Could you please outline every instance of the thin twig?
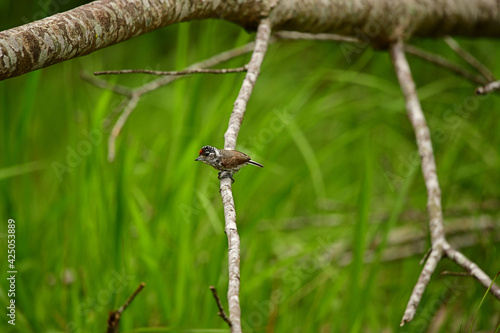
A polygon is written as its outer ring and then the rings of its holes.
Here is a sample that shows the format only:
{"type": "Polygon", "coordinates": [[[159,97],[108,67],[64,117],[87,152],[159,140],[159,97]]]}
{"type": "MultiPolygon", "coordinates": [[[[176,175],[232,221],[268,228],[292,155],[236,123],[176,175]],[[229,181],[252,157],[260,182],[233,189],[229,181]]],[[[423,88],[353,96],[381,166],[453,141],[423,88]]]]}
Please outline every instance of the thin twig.
{"type": "Polygon", "coordinates": [[[439,55],[428,52],[412,45],[405,45],[404,49],[406,53],[413,55],[431,63],[435,64],[451,71],[475,83],[480,85],[484,84],[488,81],[482,77],[471,72],[465,69],[443,57],[439,55]]]}
{"type": "MultiPolygon", "coordinates": [[[[211,67],[229,60],[247,53],[252,51],[254,47],[254,43],[252,42],[237,48],[223,52],[202,61],[195,63],[185,69],[187,70],[203,68],[211,67]]],[[[166,76],[161,78],[147,83],[141,86],[134,89],[134,92],[141,96],[157,89],[181,78],[186,76],[166,76]]]]}
{"type": "MultiPolygon", "coordinates": [[[[211,67],[219,64],[252,51],[255,43],[251,42],[239,47],[223,52],[204,60],[193,64],[185,69],[188,70],[197,69],[211,67]]],[[[130,89],[135,95],[141,96],[157,89],[181,78],[185,76],[166,76],[146,83],[135,88],[130,88],[124,87],[126,90],[130,89]]],[[[86,74],[84,78],[91,83],[103,89],[111,90],[119,94],[128,95],[120,91],[116,91],[112,88],[116,85],[97,79],[87,74],[86,74]]]]}
{"type": "Polygon", "coordinates": [[[472,275],[470,273],[466,272],[459,272],[447,271],[448,270],[441,272],[441,275],[460,276],[458,277],[471,277],[472,275]]]}
{"type": "Polygon", "coordinates": [[[478,95],[483,95],[491,92],[500,90],[500,81],[494,81],[482,86],[477,88],[475,92],[477,96],[478,95]]]}
{"type": "MultiPolygon", "coordinates": [[[[186,68],[186,70],[205,68],[214,66],[252,51],[254,47],[254,42],[250,42],[240,47],[223,52],[215,55],[209,58],[193,64],[186,68]]],[[[141,86],[134,89],[134,92],[139,96],[146,94],[179,79],[185,76],[166,76],[153,81],[147,83],[141,86]]]]}
{"type": "Polygon", "coordinates": [[[413,80],[409,65],[405,56],[402,41],[391,45],[390,50],[393,63],[406,103],[406,107],[408,116],[414,129],[419,153],[422,161],[421,165],[427,191],[428,198],[427,203],[427,208],[430,220],[430,224],[432,247],[435,248],[440,242],[444,241],[443,223],[441,203],[441,191],[439,185],[437,174],[429,127],[426,122],[416,91],[415,83],[413,80]]]}
{"type": "Polygon", "coordinates": [[[231,328],[232,324],[230,320],[225,313],[219,297],[217,293],[216,288],[213,286],[211,286],[209,287],[212,292],[213,296],[215,300],[219,311],[218,314],[231,328]]]}
{"type": "Polygon", "coordinates": [[[400,326],[402,326],[413,319],[422,297],[425,290],[435,269],[436,269],[438,263],[443,256],[443,252],[441,248],[437,248],[436,250],[432,250],[424,266],[416,284],[415,285],[409,300],[402,319],[400,326]]]}
{"type": "Polygon", "coordinates": [[[123,312],[130,304],[135,298],[142,290],[145,286],[145,284],[146,283],[142,282],[140,284],[133,293],[122,306],[118,311],[123,312]]]}
{"type": "Polygon", "coordinates": [[[130,97],[132,94],[132,89],[129,88],[121,85],[110,83],[106,81],[97,79],[94,77],[83,71],[80,74],[81,78],[95,86],[99,88],[112,91],[116,93],[117,94],[126,96],[130,97]]]}
{"type": "Polygon", "coordinates": [[[110,311],[108,318],[107,327],[107,333],[118,333],[119,331],[119,325],[121,317],[121,315],[124,311],[130,304],[135,298],[141,290],[145,287],[145,283],[141,281],[141,283],[137,288],[122,306],[118,309],[114,311],[110,311]]]}
{"type": "Polygon", "coordinates": [[[136,94],[133,94],[126,104],[122,113],[116,122],[111,131],[108,141],[108,158],[109,162],[114,161],[115,157],[116,143],[116,139],[120,133],[124,125],[128,118],[135,108],[139,102],[140,96],[136,94]]]}
{"type": "Polygon", "coordinates": [[[340,42],[361,43],[362,41],[355,37],[346,36],[335,34],[320,33],[318,34],[307,33],[292,31],[279,31],[272,34],[279,39],[298,40],[333,41],[340,42]]]}
{"type": "Polygon", "coordinates": [[[448,36],[444,38],[445,43],[456,53],[461,57],[481,74],[485,79],[486,77],[487,82],[495,81],[495,78],[492,72],[477,59],[471,54],[460,46],[454,39],[448,36]]]}
{"type": "Polygon", "coordinates": [[[238,73],[247,71],[247,66],[242,66],[242,67],[222,69],[203,69],[205,68],[183,70],[179,71],[161,71],[142,69],[117,70],[105,71],[100,71],[94,72],[94,75],[109,75],[132,74],[148,74],[160,76],[178,76],[196,74],[221,74],[238,73]]]}
{"type": "Polygon", "coordinates": [[[427,260],[432,251],[432,247],[430,247],[426,252],[419,262],[420,265],[423,265],[427,260]]]}
{"type": "MultiPolygon", "coordinates": [[[[228,240],[228,265],[229,274],[228,293],[229,317],[232,324],[231,332],[241,333],[241,312],[239,299],[240,277],[240,240],[237,229],[235,208],[230,179],[223,177],[220,182],[220,192],[223,203],[225,222],[225,230],[228,240]]],[[[228,128],[224,136],[225,140],[225,149],[235,149],[237,138],[246,109],[247,104],[249,100],[258,76],[269,43],[271,30],[270,22],[268,18],[264,18],[260,23],[257,31],[255,47],[248,65],[248,70],[243,81],[240,91],[234,103],[234,107],[230,117],[228,128]]]]}
{"type": "Polygon", "coordinates": [[[445,252],[446,256],[462,267],[471,275],[476,279],[486,288],[490,288],[491,293],[500,301],[500,289],[497,285],[493,283],[491,278],[480,268],[473,262],[460,252],[450,246],[445,248],[445,252]]]}

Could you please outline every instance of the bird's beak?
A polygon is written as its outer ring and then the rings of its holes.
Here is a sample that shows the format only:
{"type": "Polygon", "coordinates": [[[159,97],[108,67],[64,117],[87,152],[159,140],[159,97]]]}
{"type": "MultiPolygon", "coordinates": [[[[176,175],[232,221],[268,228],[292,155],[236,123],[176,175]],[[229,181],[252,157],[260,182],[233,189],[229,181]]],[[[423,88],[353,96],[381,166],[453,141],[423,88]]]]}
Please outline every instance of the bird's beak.
{"type": "Polygon", "coordinates": [[[200,161],[200,157],[199,157],[194,160],[196,161],[200,161]]]}

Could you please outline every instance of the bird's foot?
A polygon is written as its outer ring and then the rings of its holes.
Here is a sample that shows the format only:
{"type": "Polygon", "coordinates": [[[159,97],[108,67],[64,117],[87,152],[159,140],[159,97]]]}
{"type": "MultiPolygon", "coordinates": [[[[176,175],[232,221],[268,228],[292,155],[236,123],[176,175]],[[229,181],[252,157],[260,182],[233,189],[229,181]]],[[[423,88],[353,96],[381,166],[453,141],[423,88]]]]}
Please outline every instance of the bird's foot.
{"type": "Polygon", "coordinates": [[[230,178],[232,181],[233,184],[235,181],[233,177],[232,178],[233,174],[233,173],[228,172],[224,172],[224,173],[223,175],[223,171],[219,171],[218,174],[218,179],[221,180],[223,178],[230,178]]]}

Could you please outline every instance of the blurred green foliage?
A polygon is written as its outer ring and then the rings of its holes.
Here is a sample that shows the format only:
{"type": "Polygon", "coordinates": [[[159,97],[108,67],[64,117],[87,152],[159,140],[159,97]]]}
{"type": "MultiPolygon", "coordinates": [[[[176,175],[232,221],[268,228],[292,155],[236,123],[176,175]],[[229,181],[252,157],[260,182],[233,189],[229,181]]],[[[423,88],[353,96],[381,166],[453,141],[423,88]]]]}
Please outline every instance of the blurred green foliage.
{"type": "MultiPolygon", "coordinates": [[[[79,78],[80,71],[134,68],[174,70],[253,40],[254,36],[229,23],[215,20],[174,25],[98,52],[0,83],[0,219],[16,219],[17,317],[15,329],[2,318],[0,328],[2,332],[104,332],[108,311],[118,308],[142,280],[147,286],[123,315],[121,332],[226,331],[208,287],[215,285],[227,310],[227,244],[216,170],[194,161],[201,146],[211,144],[221,148],[230,113],[244,74],[188,76],[143,98],[118,138],[116,162],[107,162],[108,117],[114,120],[119,97],[91,86],[79,78]]],[[[262,169],[247,167],[235,176],[234,192],[241,243],[241,292],[242,320],[245,331],[288,332],[422,332],[432,329],[442,333],[468,328],[486,290],[473,279],[438,275],[440,271],[461,269],[444,259],[432,279],[413,322],[400,329],[399,322],[420,270],[420,255],[389,262],[381,260],[391,229],[410,225],[427,231],[426,192],[416,158],[414,135],[405,113],[402,96],[386,52],[363,48],[346,58],[344,43],[282,41],[270,46],[239,136],[238,148],[266,166],[262,169]],[[363,262],[368,252],[373,254],[371,262],[363,262]]],[[[419,60],[410,58],[425,114],[431,126],[446,219],[459,210],[459,217],[491,215],[496,219],[500,197],[499,95],[475,98],[473,84],[419,60]]],[[[492,277],[498,270],[499,250],[492,233],[478,234],[476,244],[463,250],[492,277]]],[[[49,1],[29,7],[1,1],[2,29],[22,24],[23,17],[32,18],[49,1]]],[[[499,44],[488,40],[459,40],[500,77],[497,59],[499,44]]],[[[500,302],[488,296],[481,306],[474,327],[489,332],[499,323],[500,302]]],[[[417,45],[461,62],[440,40],[416,40],[417,45]]],[[[109,78],[123,85],[136,86],[155,79],[141,74],[109,78]]],[[[6,223],[2,223],[0,272],[6,272],[6,223]]],[[[237,67],[247,62],[249,55],[230,61],[220,67],[237,67]]],[[[0,304],[6,309],[6,279],[0,285],[0,304]]],[[[78,5],[72,0],[59,7],[65,9],[78,5]]]]}

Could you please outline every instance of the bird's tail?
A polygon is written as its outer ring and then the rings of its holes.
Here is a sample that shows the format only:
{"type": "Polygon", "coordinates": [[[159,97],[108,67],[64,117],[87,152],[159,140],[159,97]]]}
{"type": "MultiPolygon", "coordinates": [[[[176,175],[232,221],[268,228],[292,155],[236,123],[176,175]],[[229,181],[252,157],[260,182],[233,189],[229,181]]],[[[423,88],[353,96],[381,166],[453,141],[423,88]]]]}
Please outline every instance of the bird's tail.
{"type": "Polygon", "coordinates": [[[262,168],[264,166],[260,164],[252,160],[251,159],[248,163],[262,168]]]}

